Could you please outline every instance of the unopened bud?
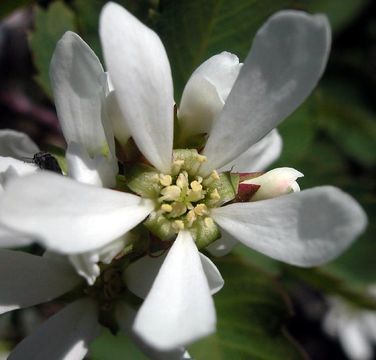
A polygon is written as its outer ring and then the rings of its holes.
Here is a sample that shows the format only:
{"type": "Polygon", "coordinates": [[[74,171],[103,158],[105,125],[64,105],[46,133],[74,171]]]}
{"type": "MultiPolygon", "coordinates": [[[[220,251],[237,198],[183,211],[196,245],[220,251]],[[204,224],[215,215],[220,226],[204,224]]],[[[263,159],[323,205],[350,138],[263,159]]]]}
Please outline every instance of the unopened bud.
{"type": "Polygon", "coordinates": [[[258,177],[243,181],[241,184],[245,184],[258,185],[260,186],[256,193],[251,197],[250,201],[255,201],[268,199],[276,197],[287,194],[292,192],[296,192],[300,191],[299,185],[297,184],[296,179],[304,176],[302,173],[292,168],[285,167],[283,168],[277,168],[269,171],[262,175],[258,177]]]}

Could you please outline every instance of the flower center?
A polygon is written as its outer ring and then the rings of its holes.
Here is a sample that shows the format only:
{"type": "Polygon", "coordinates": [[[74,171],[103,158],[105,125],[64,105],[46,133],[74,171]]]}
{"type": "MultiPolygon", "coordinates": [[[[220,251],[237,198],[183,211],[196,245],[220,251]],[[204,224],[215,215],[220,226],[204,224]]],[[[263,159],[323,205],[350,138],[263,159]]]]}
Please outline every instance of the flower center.
{"type": "MultiPolygon", "coordinates": [[[[170,221],[172,229],[176,232],[185,228],[190,228],[195,225],[198,219],[203,219],[209,226],[212,222],[209,216],[209,209],[216,206],[220,198],[219,192],[215,186],[210,186],[220,179],[218,174],[215,170],[206,178],[196,175],[191,176],[184,168],[184,162],[176,161],[173,165],[175,172],[180,164],[179,172],[175,175],[171,175],[159,174],[159,182],[161,186],[160,195],[158,199],[159,207],[157,207],[154,217],[160,217],[160,221],[165,219],[170,221]]],[[[203,162],[200,157],[198,165],[203,162]]]]}
{"type": "Polygon", "coordinates": [[[183,229],[189,230],[199,248],[206,246],[221,236],[219,230],[210,216],[210,210],[234,199],[238,190],[239,176],[226,172],[219,174],[214,169],[208,176],[204,177],[200,174],[201,165],[208,159],[204,156],[198,153],[196,149],[174,149],[170,174],[161,174],[153,167],[143,164],[138,164],[127,172],[127,187],[140,196],[155,200],[155,209],[143,223],[149,231],[163,241],[170,241],[183,229]]]}

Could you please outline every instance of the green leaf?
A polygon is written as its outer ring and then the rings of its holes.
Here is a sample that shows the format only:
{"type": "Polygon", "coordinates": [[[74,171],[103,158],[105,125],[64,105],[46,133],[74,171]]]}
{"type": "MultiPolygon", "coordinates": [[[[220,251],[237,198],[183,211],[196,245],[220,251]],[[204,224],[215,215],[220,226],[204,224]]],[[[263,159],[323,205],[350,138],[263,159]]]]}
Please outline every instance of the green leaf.
{"type": "Polygon", "coordinates": [[[90,360],[122,360],[126,359],[139,360],[148,360],[148,357],[145,356],[129,338],[122,334],[118,332],[117,336],[112,335],[107,329],[90,345],[90,360]]]}
{"type": "Polygon", "coordinates": [[[360,14],[363,9],[369,2],[368,0],[315,0],[313,1],[302,1],[302,5],[303,9],[312,13],[317,13],[321,12],[326,14],[329,18],[333,31],[337,32],[341,30],[352,20],[360,14]]]}
{"type": "Polygon", "coordinates": [[[66,31],[70,30],[75,31],[74,16],[72,12],[63,2],[55,1],[45,10],[37,5],[35,8],[35,28],[29,37],[29,45],[31,49],[35,66],[39,74],[34,78],[48,96],[52,97],[52,92],[49,80],[49,66],[53,52],[57,42],[66,31]]]}
{"type": "MultiPolygon", "coordinates": [[[[104,0],[74,0],[72,4],[73,8],[74,8],[78,24],[78,29],[81,36],[86,41],[103,63],[102,59],[103,59],[98,33],[99,23],[99,15],[103,6],[108,2],[104,0]]],[[[153,15],[153,11],[158,3],[158,1],[142,0],[118,0],[117,3],[123,6],[140,20],[150,26],[152,23],[153,15]]]]}
{"type": "Polygon", "coordinates": [[[350,103],[347,96],[334,96],[330,88],[329,90],[322,90],[319,107],[319,124],[322,129],[326,131],[341,150],[346,154],[363,165],[368,166],[373,166],[376,162],[376,116],[353,99],[350,103]]]}
{"type": "Polygon", "coordinates": [[[214,297],[217,311],[217,332],[211,336],[194,344],[189,348],[189,352],[196,360],[207,359],[225,360],[230,359],[265,359],[269,360],[278,359],[303,359],[304,355],[296,346],[284,328],[284,323],[290,315],[290,308],[283,291],[272,278],[254,267],[241,261],[238,257],[232,255],[215,261],[225,281],[225,287],[214,297]]]}
{"type": "Polygon", "coordinates": [[[175,89],[175,99],[179,100],[184,85],[194,69],[211,56],[226,50],[238,55],[242,60],[248,52],[253,38],[257,30],[267,17],[276,11],[288,5],[292,1],[284,0],[229,0],[225,1],[219,0],[178,0],[167,0],[162,2],[157,24],[157,31],[162,38],[171,62],[175,89]]]}
{"type": "Polygon", "coordinates": [[[0,5],[0,19],[8,15],[12,12],[23,6],[24,6],[30,3],[30,0],[14,0],[10,1],[2,1],[0,5]]]}
{"type": "Polygon", "coordinates": [[[99,22],[99,14],[101,9],[105,2],[101,0],[93,0],[89,1],[85,0],[75,0],[73,3],[73,7],[75,11],[79,32],[82,37],[88,44],[99,58],[102,59],[101,47],[98,34],[99,22]]]}
{"type": "Polygon", "coordinates": [[[312,269],[306,269],[285,265],[284,267],[285,275],[302,280],[318,290],[328,295],[338,295],[343,297],[347,300],[355,305],[373,310],[376,310],[376,300],[367,294],[364,288],[352,286],[342,279],[331,274],[323,269],[316,268],[312,269]]]}
{"type": "Polygon", "coordinates": [[[317,117],[318,107],[316,98],[317,98],[316,94],[314,93],[295,112],[282,122],[278,129],[283,139],[283,148],[281,156],[278,161],[277,165],[272,167],[285,166],[291,166],[292,162],[296,162],[305,158],[311,149],[318,128],[316,119],[317,117]]]}

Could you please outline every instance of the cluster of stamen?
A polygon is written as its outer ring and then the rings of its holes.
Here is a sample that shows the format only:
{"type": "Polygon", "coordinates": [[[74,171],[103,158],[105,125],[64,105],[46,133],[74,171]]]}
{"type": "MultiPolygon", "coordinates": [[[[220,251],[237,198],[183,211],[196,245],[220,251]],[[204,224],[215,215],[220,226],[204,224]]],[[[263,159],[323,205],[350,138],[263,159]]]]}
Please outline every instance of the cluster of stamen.
{"type": "Polygon", "coordinates": [[[177,232],[185,228],[191,228],[199,218],[203,219],[210,227],[211,219],[209,216],[209,208],[214,206],[221,199],[218,191],[215,187],[211,186],[215,181],[219,180],[219,174],[214,170],[208,177],[204,178],[197,173],[201,165],[206,159],[204,156],[197,154],[195,161],[188,164],[186,161],[180,159],[173,161],[171,175],[159,174],[158,179],[161,189],[158,201],[160,205],[155,215],[170,220],[172,228],[177,232]]]}

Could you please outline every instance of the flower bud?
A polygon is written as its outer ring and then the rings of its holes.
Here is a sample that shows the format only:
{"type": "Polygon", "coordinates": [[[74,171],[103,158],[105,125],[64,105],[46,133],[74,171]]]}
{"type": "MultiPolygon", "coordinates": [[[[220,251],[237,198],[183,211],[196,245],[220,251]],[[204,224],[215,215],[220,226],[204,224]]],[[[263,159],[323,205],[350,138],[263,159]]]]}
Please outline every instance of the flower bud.
{"type": "Polygon", "coordinates": [[[250,201],[255,201],[268,199],[276,197],[287,194],[293,192],[299,192],[300,188],[296,180],[297,178],[305,176],[303,174],[292,168],[284,167],[282,168],[278,168],[271,170],[260,176],[241,182],[241,184],[257,185],[260,186],[253,196],[251,197],[250,201]]]}

